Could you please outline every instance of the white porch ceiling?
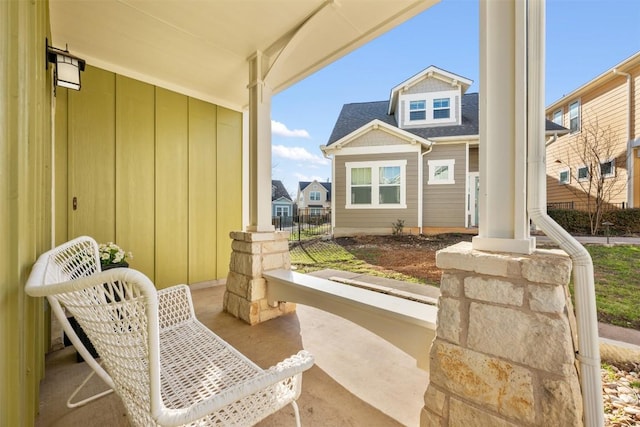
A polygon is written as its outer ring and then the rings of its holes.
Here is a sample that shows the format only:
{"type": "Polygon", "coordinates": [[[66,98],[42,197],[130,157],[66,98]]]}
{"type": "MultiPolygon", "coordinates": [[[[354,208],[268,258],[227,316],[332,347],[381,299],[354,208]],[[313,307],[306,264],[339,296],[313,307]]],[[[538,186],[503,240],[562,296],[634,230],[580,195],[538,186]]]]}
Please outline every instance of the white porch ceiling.
{"type": "Polygon", "coordinates": [[[247,59],[257,51],[265,53],[269,60],[266,80],[276,93],[286,88],[431,6],[441,0],[136,0],[49,0],[53,45],[60,48],[67,46],[70,52],[86,60],[89,64],[234,109],[240,109],[247,105],[249,73],[247,59]]]}

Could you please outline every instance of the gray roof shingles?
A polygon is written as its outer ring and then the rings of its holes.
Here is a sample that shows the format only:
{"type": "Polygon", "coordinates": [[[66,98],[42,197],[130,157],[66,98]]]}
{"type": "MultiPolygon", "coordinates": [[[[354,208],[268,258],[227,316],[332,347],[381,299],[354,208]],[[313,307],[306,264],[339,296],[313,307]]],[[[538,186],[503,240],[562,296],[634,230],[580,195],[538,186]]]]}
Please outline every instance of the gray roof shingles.
{"type": "Polygon", "coordinates": [[[272,186],[274,187],[274,191],[272,191],[272,201],[277,200],[283,197],[290,201],[292,201],[292,200],[289,194],[280,180],[272,180],[272,186]]]}
{"type": "MultiPolygon", "coordinates": [[[[387,114],[390,101],[378,101],[373,102],[344,104],[327,144],[330,145],[370,122],[376,119],[398,128],[394,115],[387,114]]],[[[471,93],[462,95],[462,125],[436,126],[417,128],[403,129],[425,139],[452,136],[466,136],[479,134],[479,112],[478,93],[471,93]]],[[[566,131],[566,129],[546,119],[546,131],[566,131]]]]}

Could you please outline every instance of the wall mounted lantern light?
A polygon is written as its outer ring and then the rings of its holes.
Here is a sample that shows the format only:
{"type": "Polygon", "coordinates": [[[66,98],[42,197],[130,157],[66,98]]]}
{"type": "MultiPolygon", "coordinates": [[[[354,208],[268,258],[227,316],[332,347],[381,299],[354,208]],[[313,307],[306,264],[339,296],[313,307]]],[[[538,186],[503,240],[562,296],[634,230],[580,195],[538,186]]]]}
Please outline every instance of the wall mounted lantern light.
{"type": "Polygon", "coordinates": [[[72,55],[66,50],[62,50],[48,45],[48,39],[46,39],[46,47],[47,69],[49,61],[50,62],[55,64],[54,77],[54,81],[55,85],[76,90],[80,90],[81,85],[80,74],[85,68],[85,61],[77,57],[72,55]]]}

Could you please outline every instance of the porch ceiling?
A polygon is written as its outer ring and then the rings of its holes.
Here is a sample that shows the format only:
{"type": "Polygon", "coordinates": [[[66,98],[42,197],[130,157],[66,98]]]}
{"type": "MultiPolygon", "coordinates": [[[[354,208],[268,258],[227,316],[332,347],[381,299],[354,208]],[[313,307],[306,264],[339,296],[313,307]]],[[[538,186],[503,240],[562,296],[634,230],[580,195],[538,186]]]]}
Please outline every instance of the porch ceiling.
{"type": "Polygon", "coordinates": [[[70,52],[86,60],[89,64],[235,109],[240,109],[247,105],[249,72],[247,59],[257,51],[267,54],[268,81],[275,94],[431,6],[441,0],[171,0],[159,1],[137,0],[50,0],[51,31],[54,46],[63,48],[67,45],[70,52]]]}

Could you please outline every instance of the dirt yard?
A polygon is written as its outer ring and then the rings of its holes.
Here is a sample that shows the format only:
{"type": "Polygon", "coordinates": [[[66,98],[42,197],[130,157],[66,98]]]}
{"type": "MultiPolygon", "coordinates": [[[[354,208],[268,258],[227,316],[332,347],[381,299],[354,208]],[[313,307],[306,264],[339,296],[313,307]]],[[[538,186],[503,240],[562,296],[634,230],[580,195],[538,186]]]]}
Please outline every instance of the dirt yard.
{"type": "Polygon", "coordinates": [[[424,280],[428,283],[440,283],[441,271],[435,266],[435,254],[438,250],[462,241],[471,241],[472,235],[458,234],[445,234],[433,236],[413,235],[387,236],[365,236],[338,238],[334,241],[358,258],[382,269],[391,270],[424,280]]]}

